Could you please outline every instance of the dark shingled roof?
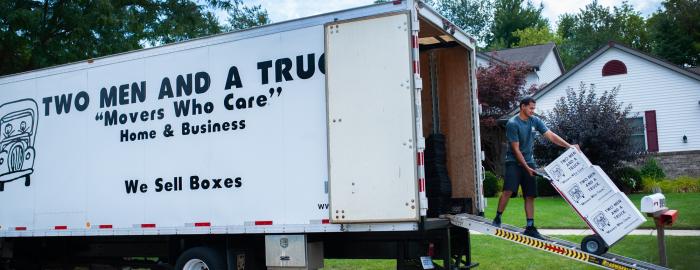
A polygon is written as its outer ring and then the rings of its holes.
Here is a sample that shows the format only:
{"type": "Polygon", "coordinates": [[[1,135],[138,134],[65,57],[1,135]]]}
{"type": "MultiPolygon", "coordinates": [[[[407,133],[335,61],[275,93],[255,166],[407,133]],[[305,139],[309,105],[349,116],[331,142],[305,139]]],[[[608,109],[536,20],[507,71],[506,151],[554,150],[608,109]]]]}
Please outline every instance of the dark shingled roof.
{"type": "Polygon", "coordinates": [[[480,57],[486,59],[486,60],[495,62],[497,64],[503,65],[508,63],[498,58],[492,56],[488,54],[483,52],[477,51],[476,53],[477,57],[480,57]]]}
{"type": "MultiPolygon", "coordinates": [[[[487,54],[495,58],[508,62],[523,62],[530,66],[535,68],[539,68],[549,53],[556,48],[554,43],[548,43],[546,44],[538,45],[516,48],[506,49],[497,51],[487,52],[487,54]]],[[[563,66],[559,63],[562,72],[564,71],[563,66]]],[[[555,49],[555,54],[558,54],[556,50],[555,49]]]]}

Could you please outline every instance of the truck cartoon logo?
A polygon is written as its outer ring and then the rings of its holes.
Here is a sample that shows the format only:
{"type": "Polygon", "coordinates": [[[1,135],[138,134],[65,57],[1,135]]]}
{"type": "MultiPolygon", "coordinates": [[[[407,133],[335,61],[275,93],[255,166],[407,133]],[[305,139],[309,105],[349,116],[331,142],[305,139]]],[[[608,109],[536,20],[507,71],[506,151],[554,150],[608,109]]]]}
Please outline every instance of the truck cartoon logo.
{"type": "Polygon", "coordinates": [[[36,102],[31,99],[22,99],[0,105],[0,191],[4,191],[4,185],[9,182],[23,178],[25,186],[30,186],[30,176],[33,172],[33,166],[35,154],[34,143],[37,127],[37,117],[38,107],[36,102]]]}
{"type": "Polygon", "coordinates": [[[593,223],[602,231],[604,231],[606,227],[609,227],[610,225],[609,221],[608,220],[602,212],[599,212],[593,219],[593,223]]]}
{"type": "Polygon", "coordinates": [[[579,203],[580,200],[585,198],[585,196],[583,192],[580,188],[578,184],[576,184],[568,191],[569,197],[578,203],[579,203]]]}
{"type": "Polygon", "coordinates": [[[559,180],[563,180],[562,179],[560,179],[564,177],[564,173],[560,165],[557,165],[553,168],[552,173],[553,179],[559,180]]]}

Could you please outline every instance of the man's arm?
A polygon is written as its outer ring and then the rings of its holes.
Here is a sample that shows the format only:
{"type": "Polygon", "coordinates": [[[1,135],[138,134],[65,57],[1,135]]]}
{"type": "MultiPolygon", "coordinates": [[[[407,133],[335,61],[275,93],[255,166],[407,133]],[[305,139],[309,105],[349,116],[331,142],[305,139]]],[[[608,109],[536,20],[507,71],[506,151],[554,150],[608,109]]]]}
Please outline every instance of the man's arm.
{"type": "Polygon", "coordinates": [[[553,143],[565,148],[576,147],[580,152],[580,148],[576,145],[572,145],[567,142],[559,136],[550,130],[547,130],[543,135],[550,141],[553,143]]]}
{"type": "Polygon", "coordinates": [[[520,142],[516,141],[510,143],[511,148],[514,155],[518,162],[522,167],[526,169],[530,176],[534,176],[536,171],[532,168],[530,168],[525,159],[522,153],[519,148],[519,143],[520,142]]]}

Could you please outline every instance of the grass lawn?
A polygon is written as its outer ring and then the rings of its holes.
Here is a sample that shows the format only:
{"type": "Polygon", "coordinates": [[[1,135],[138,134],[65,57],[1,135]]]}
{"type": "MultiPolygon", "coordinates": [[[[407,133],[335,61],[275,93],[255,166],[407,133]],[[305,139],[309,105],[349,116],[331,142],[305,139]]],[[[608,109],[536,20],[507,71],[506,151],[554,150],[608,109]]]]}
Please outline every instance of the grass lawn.
{"type": "MultiPolygon", "coordinates": [[[[490,236],[480,235],[474,235],[472,239],[472,255],[474,261],[480,263],[479,269],[600,269],[584,263],[578,262],[546,252],[537,250],[490,236]]],[[[700,264],[700,237],[667,237],[668,260],[671,268],[676,269],[697,269],[700,264]]],[[[611,248],[611,252],[622,255],[658,264],[658,256],[656,246],[656,238],[649,236],[628,236],[611,248]]],[[[395,269],[395,260],[342,260],[326,259],[324,269],[341,270],[359,269],[364,270],[374,270],[395,269]]],[[[565,236],[561,238],[580,243],[581,236],[565,236]]]]}
{"type": "MultiPolygon", "coordinates": [[[[535,204],[535,223],[538,228],[587,228],[586,224],[582,221],[570,206],[561,197],[541,197],[536,199],[535,204]]],[[[665,195],[667,204],[669,208],[679,210],[679,214],[678,219],[671,229],[700,229],[700,193],[670,193],[665,195]]],[[[503,215],[503,223],[519,226],[524,226],[525,222],[524,206],[522,198],[511,198],[503,215]]],[[[485,217],[492,218],[495,216],[496,209],[498,202],[498,198],[487,198],[487,207],[485,213],[485,217]]],[[[636,204],[639,210],[641,198],[647,194],[633,194],[629,196],[630,200],[636,204]]],[[[654,228],[653,221],[649,218],[640,228],[654,228]]]]}

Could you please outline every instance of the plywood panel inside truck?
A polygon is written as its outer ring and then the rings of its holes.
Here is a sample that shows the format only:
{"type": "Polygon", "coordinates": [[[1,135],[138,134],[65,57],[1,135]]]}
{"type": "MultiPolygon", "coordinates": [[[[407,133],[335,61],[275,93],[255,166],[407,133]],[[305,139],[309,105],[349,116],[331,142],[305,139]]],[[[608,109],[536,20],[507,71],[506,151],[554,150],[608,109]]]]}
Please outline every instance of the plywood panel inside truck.
{"type": "MultiPolygon", "coordinates": [[[[471,97],[469,73],[463,71],[469,70],[468,51],[462,48],[434,49],[436,63],[440,112],[441,131],[446,137],[448,172],[451,178],[454,198],[475,198],[474,180],[475,173],[473,135],[471,97]]],[[[423,90],[421,96],[423,116],[423,132],[427,138],[433,129],[430,67],[429,52],[421,52],[421,76],[423,80],[423,90]]],[[[428,29],[426,33],[432,33],[428,29]]]]}

